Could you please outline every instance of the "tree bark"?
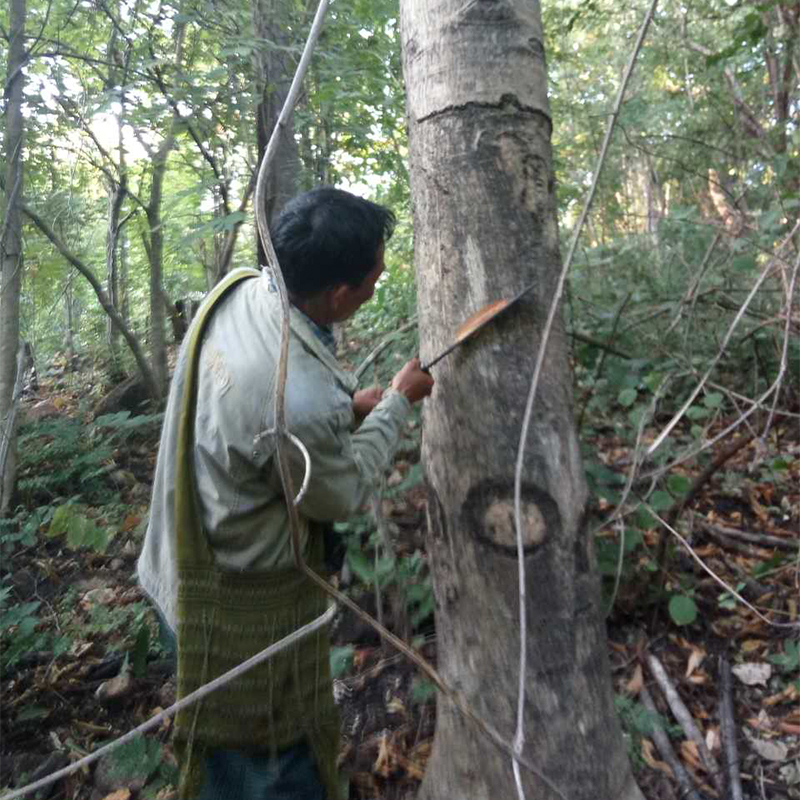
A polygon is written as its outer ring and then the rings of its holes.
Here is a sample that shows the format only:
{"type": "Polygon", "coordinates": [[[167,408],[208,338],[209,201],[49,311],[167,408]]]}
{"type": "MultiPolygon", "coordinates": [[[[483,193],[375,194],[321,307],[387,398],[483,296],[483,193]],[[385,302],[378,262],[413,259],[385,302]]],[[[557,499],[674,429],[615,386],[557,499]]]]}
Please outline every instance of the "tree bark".
{"type": "MultiPolygon", "coordinates": [[[[117,161],[114,165],[116,172],[110,172],[106,179],[107,195],[106,264],[107,290],[110,302],[117,311],[122,311],[122,301],[123,287],[120,266],[120,236],[123,223],[122,212],[127,192],[127,169],[123,127],[126,111],[126,95],[124,87],[127,81],[128,65],[130,58],[130,46],[126,49],[124,57],[117,46],[117,27],[112,32],[108,47],[110,55],[106,91],[115,95],[119,102],[119,112],[114,114],[117,131],[117,161]]],[[[106,323],[106,339],[109,350],[113,374],[117,378],[121,378],[121,367],[119,350],[119,332],[108,317],[106,323]]]]}
{"type": "Polygon", "coordinates": [[[175,139],[173,122],[154,159],[150,195],[146,211],[149,232],[149,243],[146,249],[149,263],[150,317],[150,349],[152,372],[158,392],[155,399],[159,399],[165,395],[168,380],[165,325],[166,319],[163,298],[163,219],[161,213],[161,205],[164,180],[168,155],[174,144],[175,139]]]}
{"type": "MultiPolygon", "coordinates": [[[[253,51],[253,67],[255,79],[257,103],[256,110],[256,128],[258,159],[260,163],[286,98],[294,71],[294,63],[286,48],[291,44],[288,21],[291,5],[283,0],[257,0],[253,5],[253,23],[254,35],[258,42],[253,51]]],[[[297,191],[299,168],[298,148],[294,136],[293,122],[290,117],[285,131],[279,143],[274,165],[268,177],[267,198],[267,219],[271,221],[273,217],[297,191]]],[[[262,265],[267,263],[260,239],[256,233],[258,263],[262,265]]]]}
{"type": "MultiPolygon", "coordinates": [[[[107,204],[108,212],[106,236],[106,268],[107,290],[110,302],[117,311],[121,311],[119,257],[118,243],[120,230],[120,217],[125,195],[124,184],[107,181],[107,204]]],[[[106,319],[106,339],[109,350],[112,366],[112,372],[119,374],[121,368],[118,343],[119,333],[109,318],[106,319]]]]}
{"type": "MultiPolygon", "coordinates": [[[[465,3],[460,0],[401,0],[401,24],[409,122],[411,181],[423,361],[448,344],[460,322],[487,303],[516,295],[525,285],[536,284],[511,313],[435,367],[436,388],[424,411],[424,459],[429,496],[429,552],[435,590],[439,669],[446,682],[462,694],[473,709],[510,740],[514,739],[520,656],[519,586],[513,518],[514,466],[530,377],[560,266],[542,28],[538,3],[510,0],[465,3]]],[[[631,774],[615,709],[591,543],[584,516],[587,493],[573,419],[567,341],[560,320],[551,335],[525,455],[522,496],[527,624],[523,753],[571,800],[642,798],[631,774]]],[[[517,796],[511,762],[457,714],[448,702],[439,702],[435,746],[419,796],[425,800],[460,798],[495,800],[517,796]]],[[[540,779],[522,769],[522,783],[528,798],[557,798],[540,779]]]]}
{"type": "Polygon", "coordinates": [[[6,164],[5,191],[0,230],[0,435],[8,439],[3,445],[7,450],[4,468],[0,474],[0,516],[6,512],[13,488],[16,472],[15,425],[6,425],[12,414],[14,389],[17,372],[17,353],[19,346],[20,318],[20,298],[23,266],[21,201],[23,186],[23,162],[22,157],[24,126],[22,113],[25,51],[24,46],[24,26],[26,11],[26,0],[11,0],[9,19],[9,44],[7,74],[4,93],[7,100],[4,148],[4,159],[6,164]]]}
{"type": "MultiPolygon", "coordinates": [[[[152,374],[158,391],[155,399],[161,399],[166,394],[168,375],[166,348],[166,317],[163,296],[163,264],[164,224],[161,207],[168,157],[175,145],[178,122],[177,110],[173,109],[173,117],[168,126],[165,136],[153,158],[152,177],[148,202],[145,210],[147,219],[149,239],[146,245],[146,249],[150,270],[150,346],[152,374]]],[[[175,28],[175,63],[182,66],[184,38],[186,31],[186,22],[182,21],[175,28]]]]}

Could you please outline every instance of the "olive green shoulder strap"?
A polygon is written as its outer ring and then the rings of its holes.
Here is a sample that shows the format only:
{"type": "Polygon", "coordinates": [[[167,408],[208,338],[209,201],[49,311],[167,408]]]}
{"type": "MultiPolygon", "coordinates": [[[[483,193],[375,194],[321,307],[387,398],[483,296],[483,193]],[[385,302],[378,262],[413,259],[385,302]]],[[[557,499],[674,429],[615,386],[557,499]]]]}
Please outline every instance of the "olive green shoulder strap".
{"type": "Polygon", "coordinates": [[[197,503],[193,475],[192,454],[193,450],[195,413],[197,397],[197,370],[201,348],[201,339],[209,319],[221,299],[235,286],[244,280],[259,277],[260,271],[252,269],[240,269],[231,273],[218,283],[201,305],[190,329],[187,342],[186,369],[177,441],[175,484],[175,520],[177,540],[177,553],[179,562],[188,558],[197,563],[212,564],[213,560],[204,535],[201,513],[197,503]]]}

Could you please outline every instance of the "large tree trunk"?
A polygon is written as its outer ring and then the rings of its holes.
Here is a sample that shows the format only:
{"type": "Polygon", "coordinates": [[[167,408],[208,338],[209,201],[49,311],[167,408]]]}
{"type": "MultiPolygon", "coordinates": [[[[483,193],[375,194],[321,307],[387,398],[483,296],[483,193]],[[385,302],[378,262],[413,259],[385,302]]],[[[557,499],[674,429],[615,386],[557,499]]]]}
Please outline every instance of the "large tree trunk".
{"type": "MultiPolygon", "coordinates": [[[[435,590],[439,668],[446,682],[510,741],[514,738],[520,657],[519,586],[513,518],[514,466],[530,378],[560,266],[542,30],[538,3],[522,0],[465,3],[460,0],[400,0],[410,137],[411,177],[423,360],[448,343],[462,319],[489,302],[513,296],[530,283],[535,287],[517,307],[477,339],[435,366],[436,387],[425,411],[424,459],[429,490],[430,556],[435,590]]],[[[584,515],[587,494],[572,415],[567,342],[559,321],[549,342],[526,451],[522,496],[528,623],[524,755],[571,800],[641,798],[631,774],[615,710],[591,544],[584,515]]],[[[436,739],[420,798],[505,800],[517,796],[510,760],[443,700],[439,704],[436,739]]],[[[527,798],[539,800],[557,797],[538,777],[521,770],[527,798]]]]}
{"type": "Polygon", "coordinates": [[[24,45],[24,24],[26,12],[26,0],[10,0],[8,68],[5,90],[6,99],[4,155],[6,166],[4,203],[0,215],[0,437],[4,438],[7,455],[0,467],[0,516],[7,510],[15,478],[15,434],[12,411],[14,389],[17,370],[17,353],[19,346],[19,334],[21,277],[23,268],[21,203],[23,186],[23,164],[22,155],[24,126],[22,111],[25,50],[24,45]]]}

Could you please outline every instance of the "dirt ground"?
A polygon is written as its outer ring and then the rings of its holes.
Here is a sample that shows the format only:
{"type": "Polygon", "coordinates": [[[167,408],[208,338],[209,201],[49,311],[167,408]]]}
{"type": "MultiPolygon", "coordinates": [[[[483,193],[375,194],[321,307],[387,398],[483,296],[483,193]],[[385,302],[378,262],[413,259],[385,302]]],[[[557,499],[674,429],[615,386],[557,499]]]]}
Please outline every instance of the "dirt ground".
{"type": "MultiPolygon", "coordinates": [[[[618,707],[638,781],[648,800],[679,800],[690,785],[703,798],[734,797],[729,776],[739,775],[745,799],[800,798],[800,634],[797,627],[800,584],[800,425],[793,418],[777,425],[767,443],[752,442],[726,461],[681,514],[679,527],[689,546],[668,547],[664,594],[690,594],[698,613],[693,621],[679,624],[652,595],[662,576],[652,568],[661,538],[655,526],[629,554],[608,623],[609,648],[618,707]],[[644,690],[648,691],[667,731],[674,762],[658,746],[651,728],[654,716],[643,709],[644,690]],[[727,700],[732,708],[735,752],[726,748],[721,707],[727,700]],[[736,589],[747,605],[726,592],[719,580],[736,589]],[[730,686],[723,681],[726,663],[732,669],[730,686]],[[765,467],[781,459],[780,475],[765,467]]],[[[79,759],[145,721],[175,699],[171,666],[158,647],[154,623],[134,576],[157,444],[152,436],[132,440],[113,454],[119,497],[125,511],[106,553],[68,548],[61,539],[40,535],[31,546],[16,546],[2,565],[3,586],[8,589],[7,608],[38,602],[39,631],[66,643],[57,656],[52,649],[28,652],[4,671],[0,679],[2,693],[0,787],[21,786],[79,759]]],[[[430,690],[403,657],[380,643],[374,632],[350,614],[339,613],[333,639],[345,665],[334,681],[342,718],[342,766],[350,776],[351,797],[400,800],[413,796],[424,773],[435,731],[435,706],[430,690]]],[[[35,797],[107,800],[171,796],[170,724],[166,722],[120,758],[109,757],[56,783],[35,797]]],[[[397,553],[425,550],[424,496],[417,485],[383,505],[397,553]]],[[[623,473],[631,453],[611,435],[592,442],[607,468],[623,473]]],[[[425,618],[411,634],[424,656],[435,661],[436,641],[432,618],[425,618]]],[[[406,622],[392,619],[397,606],[386,593],[383,608],[389,626],[406,622]]],[[[610,505],[600,497],[594,500],[597,521],[607,516],[610,505]]],[[[375,593],[361,590],[360,603],[375,611],[375,593]]],[[[401,482],[413,465],[410,457],[396,469],[401,482]]],[[[7,628],[2,647],[12,646],[17,629],[7,628]]],[[[599,532],[599,542],[615,539],[614,527],[599,532]]],[[[63,404],[57,413],[76,413],[77,404],[63,404]]],[[[614,577],[605,577],[607,596],[612,592],[614,577]]],[[[26,399],[28,407],[47,398],[26,399]]]]}

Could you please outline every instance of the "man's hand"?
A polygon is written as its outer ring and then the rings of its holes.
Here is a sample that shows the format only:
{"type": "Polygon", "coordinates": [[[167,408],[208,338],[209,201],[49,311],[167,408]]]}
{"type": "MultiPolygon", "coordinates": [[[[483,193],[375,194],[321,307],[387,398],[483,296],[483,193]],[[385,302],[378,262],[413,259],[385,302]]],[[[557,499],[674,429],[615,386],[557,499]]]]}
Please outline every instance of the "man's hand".
{"type": "Polygon", "coordinates": [[[430,395],[435,381],[430,374],[421,370],[419,358],[413,358],[396,374],[392,381],[391,388],[405,395],[412,404],[430,395]]]}
{"type": "Polygon", "coordinates": [[[370,388],[356,391],[353,396],[353,411],[356,418],[359,421],[363,420],[375,407],[380,401],[384,391],[379,387],[370,387],[370,388]]]}

